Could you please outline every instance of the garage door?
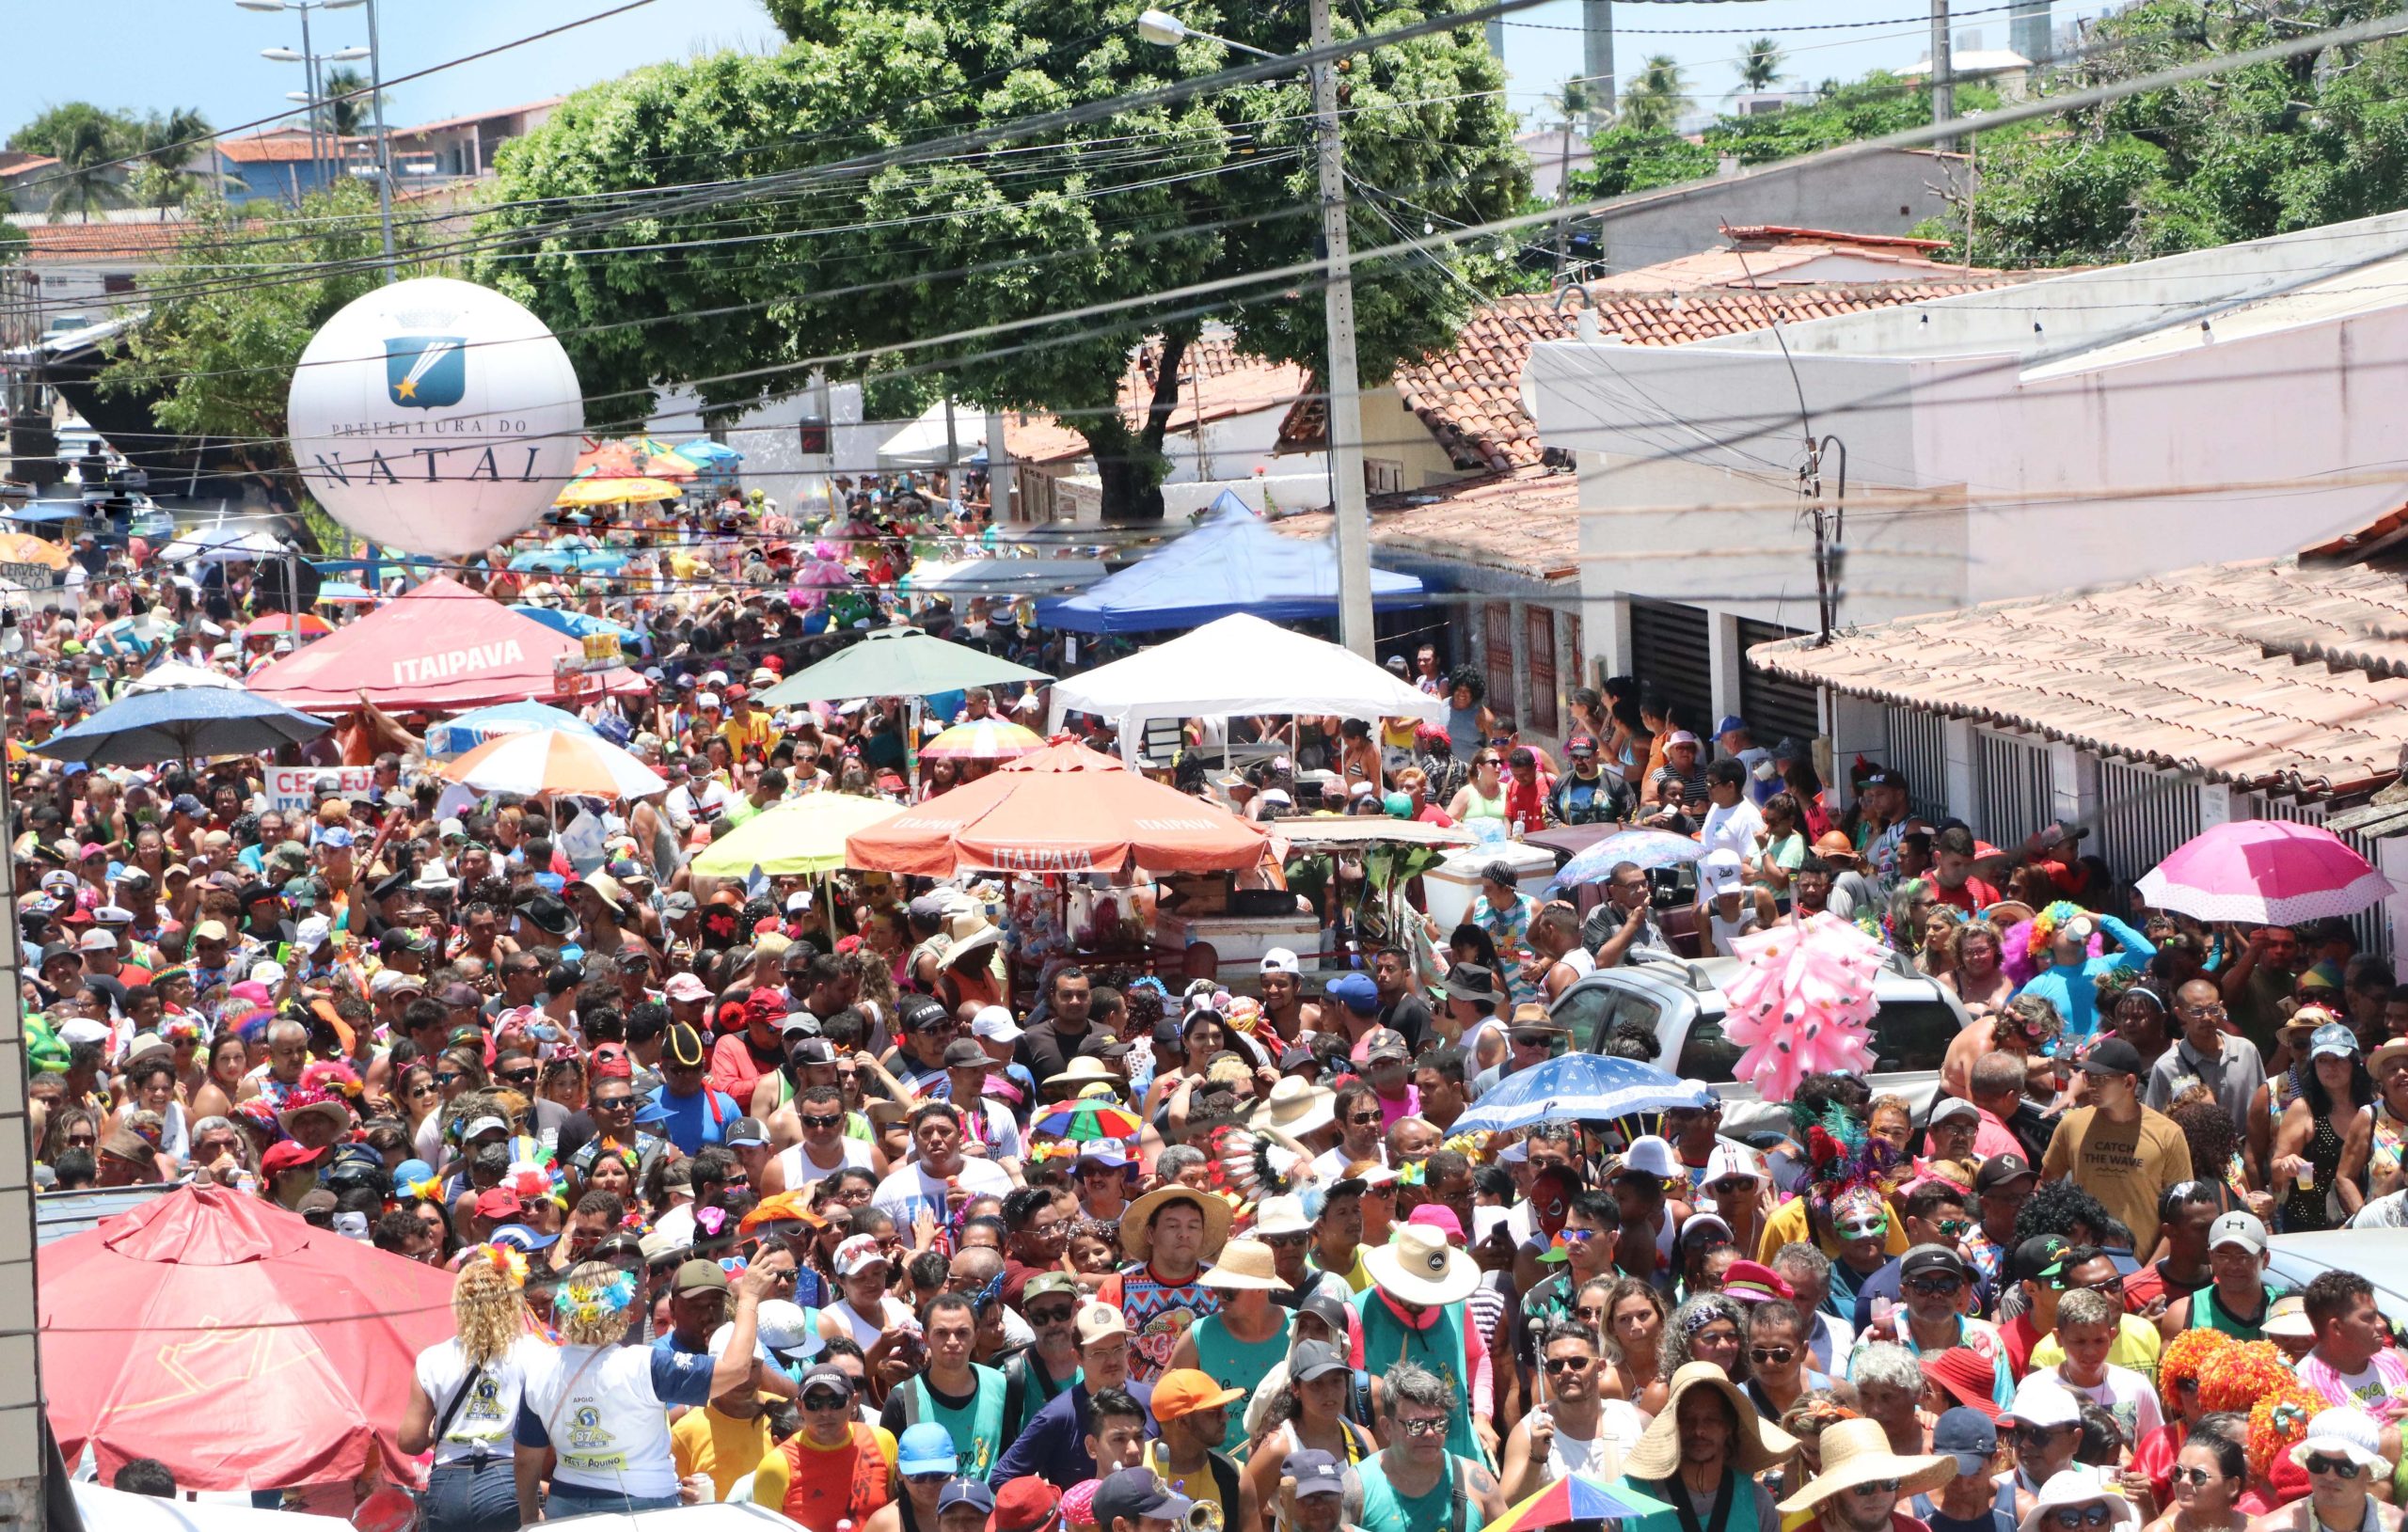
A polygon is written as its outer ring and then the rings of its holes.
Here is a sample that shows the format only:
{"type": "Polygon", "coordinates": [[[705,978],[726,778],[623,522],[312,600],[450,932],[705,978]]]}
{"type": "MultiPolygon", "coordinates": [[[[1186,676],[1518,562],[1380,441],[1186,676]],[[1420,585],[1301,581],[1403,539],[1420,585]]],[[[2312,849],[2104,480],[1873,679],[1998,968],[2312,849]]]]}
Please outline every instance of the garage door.
{"type": "Polygon", "coordinates": [[[1703,735],[1716,720],[1712,709],[1708,615],[1701,608],[1662,602],[1632,601],[1631,611],[1633,673],[1643,684],[1652,686],[1671,702],[1679,724],[1703,735]]]}
{"type": "MultiPolygon", "coordinates": [[[[1786,737],[1807,742],[1821,731],[1817,687],[1744,663],[1740,679],[1741,715],[1748,720],[1757,743],[1768,747],[1786,737]]],[[[1770,623],[1742,619],[1737,625],[1739,646],[1743,655],[1756,645],[1798,636],[1795,631],[1770,623]]]]}

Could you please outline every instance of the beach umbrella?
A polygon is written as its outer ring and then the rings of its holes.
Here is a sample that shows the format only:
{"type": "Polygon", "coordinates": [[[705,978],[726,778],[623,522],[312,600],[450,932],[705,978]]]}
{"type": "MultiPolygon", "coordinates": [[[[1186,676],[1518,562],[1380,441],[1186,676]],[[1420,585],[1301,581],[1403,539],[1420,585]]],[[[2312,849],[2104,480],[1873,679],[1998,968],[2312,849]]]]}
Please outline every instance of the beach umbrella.
{"type": "Polygon", "coordinates": [[[1574,1051],[1511,1074],[1457,1118],[1450,1132],[1514,1130],[1547,1120],[1608,1120],[1634,1113],[1703,1105],[1700,1089],[1659,1066],[1634,1060],[1574,1051]]]}
{"type": "Polygon", "coordinates": [[[624,645],[632,644],[639,636],[634,628],[609,619],[586,613],[531,604],[513,604],[510,609],[565,635],[578,639],[596,634],[608,634],[619,638],[624,645]]]}
{"type": "Polygon", "coordinates": [[[333,727],[328,720],[300,713],[239,687],[201,684],[129,688],[129,694],[33,748],[37,753],[55,760],[91,765],[145,765],[166,760],[190,760],[261,752],[314,739],[333,727]]]}
{"type": "Polygon", "coordinates": [[[55,570],[65,569],[70,561],[70,550],[66,545],[28,533],[0,533],[0,562],[38,563],[55,570]]]}
{"type": "Polygon", "coordinates": [[[1701,860],[1704,849],[1701,842],[1668,831],[1650,829],[1633,829],[1608,836],[1574,855],[1556,875],[1553,886],[1560,890],[1605,879],[1618,863],[1629,861],[1643,869],[1666,868],[1701,860]]]}
{"type": "Polygon", "coordinates": [[[619,799],[640,798],[666,790],[666,782],[629,752],[596,735],[559,728],[502,735],[476,748],[455,760],[436,764],[429,769],[472,790],[526,797],[555,793],[619,799]]]}
{"type": "Polygon", "coordinates": [[[673,450],[675,454],[698,465],[711,465],[742,461],[745,454],[723,444],[707,438],[698,438],[678,445],[673,450]]]}
{"type": "Polygon", "coordinates": [[[1067,1103],[1050,1110],[1031,1124],[1030,1133],[1078,1143],[1135,1139],[1141,1132],[1144,1125],[1134,1113],[1114,1101],[1086,1099],[1067,1103]]]}
{"type": "Polygon", "coordinates": [[[552,503],[559,508],[590,507],[678,498],[681,492],[677,485],[657,477],[610,477],[595,476],[572,482],[562,488],[552,503]]]}
{"type": "Polygon", "coordinates": [[[604,442],[589,448],[578,456],[575,466],[575,477],[581,479],[592,476],[613,477],[631,477],[640,473],[642,460],[628,444],[622,442],[604,442]]]}
{"type": "Polygon", "coordinates": [[[533,550],[512,557],[508,566],[511,571],[521,573],[544,571],[615,576],[624,570],[627,557],[625,550],[612,547],[592,547],[564,545],[533,550]]]}
{"type": "Polygon", "coordinates": [[[437,757],[460,755],[492,739],[508,734],[551,730],[592,735],[596,732],[579,717],[555,707],[530,700],[472,710],[430,726],[426,735],[427,752],[437,757]]]}
{"type": "Polygon", "coordinates": [[[1045,748],[1046,738],[1021,725],[992,715],[986,718],[958,723],[933,736],[919,751],[924,759],[946,758],[958,760],[997,761],[1018,758],[1045,748]]]}
{"type": "Polygon", "coordinates": [[[451,1274],[312,1225],[263,1199],[207,1184],[176,1189],[38,1252],[39,1333],[48,1417],[70,1463],[91,1447],[104,1479],[135,1457],[161,1460],[184,1490],[219,1491],[355,1480],[372,1464],[408,1483],[417,1471],[397,1442],[418,1352],[453,1335],[451,1274]],[[230,1399],[241,1399],[240,1427],[230,1429],[230,1399]]]}
{"type": "Polygon", "coordinates": [[[981,650],[940,639],[913,627],[892,627],[870,632],[862,640],[776,685],[757,699],[764,706],[780,707],[817,701],[837,701],[891,696],[916,698],[979,686],[1025,681],[1049,682],[1050,676],[981,650]]]}
{"type": "Polygon", "coordinates": [[[1574,1523],[1637,1518],[1657,1513],[1671,1513],[1671,1507],[1616,1482],[1593,1475],[1572,1474],[1550,1483],[1511,1508],[1484,1527],[1481,1532],[1541,1532],[1574,1523]]]}
{"type": "Polygon", "coordinates": [[[269,613],[257,618],[235,631],[239,638],[300,636],[305,637],[322,637],[333,631],[331,623],[313,614],[269,613]]]}
{"type": "Polygon", "coordinates": [[[378,599],[375,593],[356,583],[336,581],[322,584],[317,596],[318,604],[372,604],[378,599]]]}
{"type": "Polygon", "coordinates": [[[679,454],[673,452],[648,459],[642,469],[644,476],[673,482],[685,482],[697,477],[700,470],[694,462],[679,454]]]}
{"type": "MultiPolygon", "coordinates": [[[[278,540],[264,530],[228,526],[220,523],[183,533],[160,550],[158,557],[164,562],[233,562],[282,558],[288,550],[278,540]]],[[[0,553],[0,559],[14,557],[0,553]]]]}
{"type": "Polygon", "coordinates": [[[712,843],[694,859],[690,868],[697,877],[747,877],[755,867],[769,877],[812,876],[846,866],[846,842],[850,835],[890,820],[901,813],[901,807],[888,800],[821,790],[772,806],[712,843]]]}
{"type": "Polygon", "coordinates": [[[2203,921],[2287,925],[2358,912],[2384,900],[2393,891],[2390,881],[2339,838],[2320,827],[2285,820],[2266,819],[2227,822],[2193,838],[2137,881],[2137,891],[2149,907],[2189,914],[2203,921]]]}

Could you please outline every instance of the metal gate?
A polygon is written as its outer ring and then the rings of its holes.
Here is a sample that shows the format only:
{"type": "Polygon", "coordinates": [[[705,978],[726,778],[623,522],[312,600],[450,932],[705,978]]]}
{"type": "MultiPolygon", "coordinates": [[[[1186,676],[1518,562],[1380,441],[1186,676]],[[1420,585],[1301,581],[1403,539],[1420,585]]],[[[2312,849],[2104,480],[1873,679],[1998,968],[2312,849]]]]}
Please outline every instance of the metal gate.
{"type": "MultiPolygon", "coordinates": [[[[1946,719],[1940,715],[1918,709],[1891,706],[1885,708],[1885,764],[1906,774],[1912,812],[1933,822],[1947,816],[1946,787],[1946,719]]],[[[1844,771],[1847,764],[1835,762],[1835,766],[1844,771]]]]}
{"type": "Polygon", "coordinates": [[[1520,719],[1526,733],[1552,739],[1558,733],[1560,719],[1554,612],[1550,608],[1533,603],[1525,608],[1525,644],[1529,680],[1529,717],[1520,719]]]}
{"type": "Polygon", "coordinates": [[[2097,850],[2119,883],[2127,884],[2146,874],[2203,829],[2197,779],[2178,771],[2165,771],[2110,757],[2099,761],[2100,805],[2097,850]]]}
{"type": "MultiPolygon", "coordinates": [[[[1806,743],[1821,732],[1820,703],[1818,687],[1765,671],[1743,659],[1740,677],[1740,714],[1750,725],[1756,743],[1768,748],[1785,737],[1806,743]]],[[[1753,646],[1797,636],[1794,631],[1774,624],[1742,618],[1737,624],[1738,645],[1743,657],[1753,646]]]]}
{"type": "MultiPolygon", "coordinates": [[[[2253,793],[2246,798],[2254,817],[2285,820],[2322,827],[2328,812],[2326,804],[2304,803],[2290,798],[2253,793]]],[[[2380,903],[2347,919],[2358,940],[2361,952],[2388,958],[2392,955],[2387,906],[2380,903]]],[[[2379,848],[2376,839],[2340,830],[2335,835],[2371,864],[2380,866],[2379,848]]]]}
{"type": "Polygon", "coordinates": [[[1972,758],[1975,799],[1972,819],[1976,833],[2004,846],[2019,844],[2052,817],[2053,782],[2047,745],[1985,730],[1974,730],[1972,758]]]}
{"type": "Polygon", "coordinates": [[[1671,704],[1678,726],[1704,735],[1716,720],[1713,712],[1708,614],[1703,608],[1661,602],[1635,600],[1630,603],[1633,672],[1638,680],[1660,692],[1671,704]]]}

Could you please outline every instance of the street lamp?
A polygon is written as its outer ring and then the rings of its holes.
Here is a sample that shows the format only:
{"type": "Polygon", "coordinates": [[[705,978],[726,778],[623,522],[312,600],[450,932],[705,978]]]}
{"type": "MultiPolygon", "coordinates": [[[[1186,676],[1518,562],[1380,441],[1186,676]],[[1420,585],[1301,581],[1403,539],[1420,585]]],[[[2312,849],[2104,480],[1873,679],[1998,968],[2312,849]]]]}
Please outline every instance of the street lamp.
{"type": "Polygon", "coordinates": [[[309,125],[313,176],[320,158],[317,110],[324,98],[317,68],[320,62],[370,60],[370,102],[376,143],[377,181],[386,282],[397,280],[391,223],[389,148],[381,100],[381,74],[376,8],[372,0],[233,0],[238,8],[262,12],[299,12],[302,25],[302,49],[297,53],[288,49],[263,50],[263,56],[281,62],[304,62],[309,70],[309,125]],[[348,9],[366,4],[370,43],[365,48],[354,45],[322,56],[312,54],[309,32],[310,11],[348,9]]]}
{"type": "MultiPolygon", "coordinates": [[[[1329,354],[1324,371],[1331,468],[1335,482],[1333,508],[1339,582],[1339,634],[1345,645],[1366,658],[1375,658],[1370,576],[1369,524],[1347,214],[1335,72],[1327,61],[1311,69],[1322,226],[1327,263],[1324,305],[1329,354]]],[[[1142,41],[1171,48],[1190,39],[1204,39],[1259,57],[1284,56],[1190,26],[1166,11],[1149,8],[1140,15],[1135,27],[1142,41]]],[[[1328,0],[1309,0],[1309,47],[1316,51],[1329,46],[1333,38],[1328,0]]]]}

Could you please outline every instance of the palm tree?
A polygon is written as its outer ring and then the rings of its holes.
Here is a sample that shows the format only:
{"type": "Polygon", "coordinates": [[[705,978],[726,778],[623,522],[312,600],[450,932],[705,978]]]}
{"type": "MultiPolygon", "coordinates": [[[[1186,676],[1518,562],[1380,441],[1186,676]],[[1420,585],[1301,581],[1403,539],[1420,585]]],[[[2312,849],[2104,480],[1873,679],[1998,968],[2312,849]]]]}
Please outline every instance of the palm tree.
{"type": "Polygon", "coordinates": [[[92,211],[123,205],[126,199],[123,168],[118,164],[127,147],[104,118],[81,117],[68,123],[53,149],[61,165],[50,174],[56,182],[45,211],[50,222],[62,222],[69,212],[77,212],[87,223],[92,211]]]}
{"type": "Polygon", "coordinates": [[[166,114],[150,113],[138,127],[136,150],[145,163],[136,175],[136,183],[145,202],[161,210],[163,220],[167,208],[188,202],[205,184],[201,178],[186,173],[182,167],[192,159],[199,144],[210,137],[214,129],[198,108],[177,108],[166,114]]]}
{"type": "MultiPolygon", "coordinates": [[[[1584,121],[1594,109],[1594,100],[1588,79],[1570,76],[1545,101],[1560,118],[1560,144],[1556,201],[1560,205],[1569,199],[1573,176],[1572,147],[1576,122],[1584,121]]],[[[1555,271],[1559,277],[1566,262],[1566,223],[1560,215],[1556,228],[1555,271]]]]}
{"type": "Polygon", "coordinates": [[[1621,111],[1624,126],[1642,134],[1669,134],[1691,103],[1685,72],[1671,55],[1652,55],[1628,84],[1621,111]]]}
{"type": "Polygon", "coordinates": [[[369,130],[372,119],[372,98],[389,105],[389,97],[368,95],[371,81],[356,70],[346,66],[329,71],[320,81],[325,101],[320,112],[320,130],[342,136],[356,136],[369,130]]]}
{"type": "Polygon", "coordinates": [[[1781,67],[1785,60],[1778,41],[1772,37],[1760,37],[1749,44],[1738,66],[1742,88],[1751,92],[1767,92],[1780,79],[1781,67]]]}

